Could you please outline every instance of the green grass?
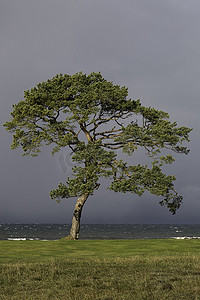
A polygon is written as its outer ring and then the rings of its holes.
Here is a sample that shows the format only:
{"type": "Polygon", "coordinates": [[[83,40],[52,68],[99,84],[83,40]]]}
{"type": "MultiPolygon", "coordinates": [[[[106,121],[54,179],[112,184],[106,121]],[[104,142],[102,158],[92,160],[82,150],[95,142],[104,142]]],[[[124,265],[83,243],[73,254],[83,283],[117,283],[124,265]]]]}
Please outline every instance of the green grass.
{"type": "Polygon", "coordinates": [[[78,241],[50,241],[46,242],[36,241],[0,241],[0,299],[11,300],[18,299],[22,300],[37,299],[71,299],[90,300],[100,299],[109,300],[113,299],[142,300],[182,299],[186,300],[195,299],[200,299],[200,240],[80,240],[78,241]]]}
{"type": "Polygon", "coordinates": [[[0,241],[0,263],[10,262],[28,261],[34,262],[38,261],[40,262],[52,258],[70,258],[101,257],[105,257],[110,256],[114,257],[118,256],[123,257],[139,255],[141,256],[150,255],[160,255],[158,256],[166,255],[195,254],[200,255],[200,240],[172,240],[162,239],[160,240],[89,240],[67,241],[0,241]]]}

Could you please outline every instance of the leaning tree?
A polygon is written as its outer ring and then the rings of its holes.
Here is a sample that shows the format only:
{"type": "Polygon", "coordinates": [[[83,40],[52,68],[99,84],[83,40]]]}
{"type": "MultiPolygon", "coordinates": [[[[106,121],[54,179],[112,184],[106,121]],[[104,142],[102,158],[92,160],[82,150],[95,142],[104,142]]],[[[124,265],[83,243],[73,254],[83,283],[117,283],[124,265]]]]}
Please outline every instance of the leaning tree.
{"type": "Polygon", "coordinates": [[[25,155],[38,156],[41,146],[53,144],[52,153],[57,153],[62,147],[70,147],[74,165],[71,178],[68,177],[66,183],[60,183],[57,188],[50,192],[50,197],[59,201],[63,198],[77,197],[76,201],[69,238],[78,239],[80,227],[80,219],[83,206],[86,201],[100,186],[99,178],[106,178],[110,180],[109,189],[118,192],[130,192],[141,196],[146,190],[155,195],[159,196],[159,204],[166,205],[173,215],[182,203],[182,198],[174,188],[175,177],[164,173],[162,169],[163,164],[170,164],[175,160],[167,150],[188,154],[189,150],[181,144],[189,139],[190,128],[185,127],[178,127],[176,122],[170,122],[168,114],[150,107],[141,106],[140,100],[133,100],[128,98],[128,89],[112,83],[104,79],[100,73],[93,73],[86,75],[81,72],[73,75],[60,74],[44,82],[40,83],[35,87],[24,92],[24,100],[13,106],[12,119],[4,124],[7,130],[13,133],[12,149],[21,147],[25,155]],[[119,150],[128,155],[132,155],[140,148],[144,150],[151,163],[146,164],[130,165],[125,160],[119,159],[119,150]]]}

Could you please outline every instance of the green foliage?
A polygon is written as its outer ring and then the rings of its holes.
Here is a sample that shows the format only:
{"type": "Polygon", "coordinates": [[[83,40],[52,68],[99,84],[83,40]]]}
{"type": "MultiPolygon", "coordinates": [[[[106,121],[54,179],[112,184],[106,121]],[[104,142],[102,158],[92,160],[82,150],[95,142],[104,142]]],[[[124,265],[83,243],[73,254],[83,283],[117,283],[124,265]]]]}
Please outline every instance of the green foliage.
{"type": "Polygon", "coordinates": [[[72,152],[72,158],[75,163],[72,173],[73,177],[67,179],[66,184],[60,183],[56,189],[51,191],[50,195],[52,199],[75,197],[85,194],[90,195],[100,186],[99,180],[103,177],[111,180],[110,189],[116,192],[130,192],[141,196],[146,189],[153,194],[164,197],[159,201],[161,205],[167,205],[170,211],[174,214],[182,202],[182,198],[174,189],[174,183],[175,177],[163,173],[162,169],[163,163],[171,164],[175,159],[166,151],[188,154],[189,150],[182,143],[189,140],[190,128],[178,127],[176,122],[170,123],[168,114],[150,107],[141,106],[140,100],[128,99],[128,91],[126,87],[121,87],[105,80],[100,73],[92,73],[88,75],[81,73],[77,73],[73,75],[60,74],[42,83],[24,93],[24,99],[15,105],[11,114],[12,119],[4,124],[7,130],[13,133],[13,141],[11,148],[21,147],[25,155],[37,156],[43,145],[53,145],[52,152],[54,154],[64,147],[69,147],[72,152]],[[123,161],[118,159],[118,150],[122,150],[125,154],[132,155],[140,149],[144,149],[152,162],[151,168],[146,165],[140,165],[132,166],[123,161]],[[124,120],[130,120],[129,125],[124,125],[124,120]]]}

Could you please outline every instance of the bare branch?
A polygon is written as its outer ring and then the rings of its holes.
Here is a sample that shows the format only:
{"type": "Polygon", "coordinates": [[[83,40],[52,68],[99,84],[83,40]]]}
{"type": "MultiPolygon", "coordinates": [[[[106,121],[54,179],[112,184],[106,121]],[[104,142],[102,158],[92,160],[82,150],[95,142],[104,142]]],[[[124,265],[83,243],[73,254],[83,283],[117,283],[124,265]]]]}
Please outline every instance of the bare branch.
{"type": "Polygon", "coordinates": [[[73,151],[71,152],[75,152],[75,151],[71,145],[70,143],[69,148],[73,151]]]}
{"type": "Polygon", "coordinates": [[[116,119],[114,119],[117,124],[122,127],[123,127],[123,124],[118,122],[116,119]]]}
{"type": "Polygon", "coordinates": [[[79,124],[81,129],[85,134],[87,138],[88,141],[92,141],[93,139],[91,136],[89,131],[87,131],[86,126],[83,125],[85,124],[79,121],[79,124]]]}
{"type": "Polygon", "coordinates": [[[96,136],[101,135],[108,133],[118,132],[122,130],[121,129],[117,129],[115,130],[111,130],[98,133],[96,133],[96,136]]]}

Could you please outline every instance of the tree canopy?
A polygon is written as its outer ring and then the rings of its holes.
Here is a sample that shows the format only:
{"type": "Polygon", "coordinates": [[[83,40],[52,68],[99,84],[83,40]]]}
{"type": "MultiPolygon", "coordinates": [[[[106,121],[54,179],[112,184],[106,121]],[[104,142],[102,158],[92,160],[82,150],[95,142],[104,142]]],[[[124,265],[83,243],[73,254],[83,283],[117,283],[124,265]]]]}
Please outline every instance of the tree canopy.
{"type": "MultiPolygon", "coordinates": [[[[155,195],[160,196],[159,203],[166,206],[174,214],[182,202],[182,197],[176,191],[174,187],[175,176],[163,173],[163,165],[172,163],[174,159],[171,154],[172,152],[188,154],[189,150],[182,144],[189,139],[190,128],[184,127],[178,127],[176,122],[170,122],[168,113],[149,107],[144,107],[139,100],[128,99],[128,89],[115,84],[104,79],[100,73],[93,73],[86,75],[81,72],[73,75],[60,74],[39,84],[35,87],[24,92],[24,99],[13,106],[12,119],[3,125],[13,134],[12,150],[21,146],[24,155],[37,156],[44,145],[53,145],[52,152],[54,154],[64,147],[70,147],[72,158],[75,164],[72,170],[72,177],[67,179],[65,184],[61,183],[50,194],[51,198],[59,200],[63,198],[78,197],[73,218],[79,223],[82,207],[87,198],[95,192],[100,186],[100,178],[106,178],[110,180],[109,189],[118,192],[130,192],[141,196],[146,190],[155,195]],[[132,155],[141,148],[150,159],[151,164],[130,165],[124,160],[118,158],[119,150],[128,155],[132,155]]],[[[77,228],[74,238],[78,238],[79,227],[77,228]]]]}

